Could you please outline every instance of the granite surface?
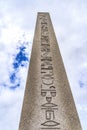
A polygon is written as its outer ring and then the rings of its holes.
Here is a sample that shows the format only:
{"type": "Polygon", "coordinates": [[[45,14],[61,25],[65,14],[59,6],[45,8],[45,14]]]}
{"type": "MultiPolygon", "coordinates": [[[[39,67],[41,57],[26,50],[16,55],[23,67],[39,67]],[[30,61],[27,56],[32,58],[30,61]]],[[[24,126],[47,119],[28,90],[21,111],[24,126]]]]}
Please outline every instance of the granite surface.
{"type": "Polygon", "coordinates": [[[41,12],[43,13],[38,13],[36,25],[34,38],[33,43],[32,52],[30,62],[28,75],[27,79],[25,92],[22,110],[19,127],[19,130],[82,130],[78,116],[73,98],[68,81],[66,74],[61,56],[58,45],[50,18],[49,13],[47,13],[41,12]]]}

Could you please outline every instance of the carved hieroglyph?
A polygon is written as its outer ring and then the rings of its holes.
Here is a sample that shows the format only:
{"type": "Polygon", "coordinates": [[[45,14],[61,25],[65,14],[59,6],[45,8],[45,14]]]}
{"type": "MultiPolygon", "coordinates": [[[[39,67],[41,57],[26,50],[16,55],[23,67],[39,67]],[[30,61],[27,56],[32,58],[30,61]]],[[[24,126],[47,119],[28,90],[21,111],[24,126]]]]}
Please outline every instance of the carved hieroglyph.
{"type": "Polygon", "coordinates": [[[49,14],[47,13],[38,13],[37,21],[36,26],[31,56],[30,64],[29,69],[26,86],[22,111],[19,128],[19,130],[82,130],[77,113],[72,95],[64,67],[60,53],[55,35],[50,18],[49,14]]]}

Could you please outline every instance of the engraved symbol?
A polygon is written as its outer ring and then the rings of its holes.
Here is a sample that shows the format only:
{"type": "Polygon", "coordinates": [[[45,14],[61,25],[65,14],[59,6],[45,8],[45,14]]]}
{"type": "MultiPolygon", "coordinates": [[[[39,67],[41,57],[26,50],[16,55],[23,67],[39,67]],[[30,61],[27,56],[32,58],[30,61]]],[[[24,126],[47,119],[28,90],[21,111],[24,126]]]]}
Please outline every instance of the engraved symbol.
{"type": "Polygon", "coordinates": [[[52,70],[54,68],[51,66],[46,67],[48,68],[44,67],[44,66],[43,64],[41,67],[41,69],[52,70]]]}
{"type": "Polygon", "coordinates": [[[41,50],[43,52],[50,52],[50,48],[49,48],[48,44],[45,44],[44,47],[42,43],[41,50]]]}
{"type": "Polygon", "coordinates": [[[42,87],[44,86],[41,85],[41,94],[43,97],[48,96],[45,98],[49,98],[49,99],[45,99],[49,102],[48,100],[50,100],[50,96],[51,97],[55,97],[56,95],[56,93],[55,86],[50,86],[49,89],[43,89],[42,87]],[[50,93],[49,97],[48,94],[46,93],[50,92],[50,93]]]}
{"type": "Polygon", "coordinates": [[[46,36],[42,35],[41,38],[42,43],[43,41],[47,43],[49,42],[49,40],[48,36],[46,36]]]}
{"type": "Polygon", "coordinates": [[[52,61],[52,57],[43,57],[41,54],[42,59],[41,57],[41,61],[52,61]]]}
{"type": "Polygon", "coordinates": [[[41,15],[40,18],[42,24],[42,22],[45,23],[46,22],[47,24],[47,18],[46,20],[45,15],[41,15]]]}
{"type": "Polygon", "coordinates": [[[54,97],[56,96],[56,93],[55,86],[50,86],[51,92],[51,96],[54,97]]]}
{"type": "Polygon", "coordinates": [[[41,125],[46,126],[55,126],[60,125],[60,123],[53,121],[49,120],[51,121],[47,121],[41,124],[41,125]]]}
{"type": "Polygon", "coordinates": [[[44,98],[46,96],[46,92],[45,91],[41,91],[41,94],[44,98]]]}
{"type": "Polygon", "coordinates": [[[52,92],[51,91],[51,96],[54,97],[56,96],[56,91],[52,92]]]}
{"type": "Polygon", "coordinates": [[[54,80],[55,79],[51,79],[47,78],[49,79],[42,79],[42,83],[46,85],[52,85],[54,80]]]}
{"type": "Polygon", "coordinates": [[[51,102],[52,98],[53,97],[46,97],[46,99],[48,102],[49,104],[51,102]]]}
{"type": "Polygon", "coordinates": [[[51,118],[54,119],[55,118],[54,111],[52,110],[48,110],[50,109],[46,110],[46,118],[47,120],[51,120],[51,118]]]}
{"type": "Polygon", "coordinates": [[[58,106],[56,104],[52,103],[46,103],[40,106],[42,106],[42,109],[44,109],[48,107],[54,107],[52,108],[56,107],[54,108],[57,109],[59,108],[56,108],[58,106]]]}

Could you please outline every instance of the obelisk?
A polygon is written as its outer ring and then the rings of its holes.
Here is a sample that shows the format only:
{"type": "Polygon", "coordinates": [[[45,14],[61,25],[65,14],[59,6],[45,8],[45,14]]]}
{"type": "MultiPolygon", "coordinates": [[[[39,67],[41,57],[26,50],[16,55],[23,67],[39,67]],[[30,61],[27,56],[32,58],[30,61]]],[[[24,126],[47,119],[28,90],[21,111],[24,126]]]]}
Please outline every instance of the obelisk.
{"type": "Polygon", "coordinates": [[[29,69],[26,86],[23,104],[21,116],[20,121],[19,130],[82,130],[78,116],[73,98],[68,81],[61,56],[58,45],[50,18],[49,13],[40,12],[42,13],[38,13],[34,38],[30,62],[29,69]]]}

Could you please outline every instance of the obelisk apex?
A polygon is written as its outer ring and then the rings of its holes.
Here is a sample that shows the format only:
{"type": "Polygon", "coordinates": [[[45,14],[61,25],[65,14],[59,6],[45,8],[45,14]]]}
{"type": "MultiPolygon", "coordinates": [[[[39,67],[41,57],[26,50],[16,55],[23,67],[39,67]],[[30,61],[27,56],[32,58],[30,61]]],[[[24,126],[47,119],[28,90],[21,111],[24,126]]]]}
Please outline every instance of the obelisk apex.
{"type": "Polygon", "coordinates": [[[82,130],[78,116],[74,102],[73,98],[68,81],[64,67],[62,59],[60,53],[55,35],[52,24],[50,18],[49,13],[38,13],[36,26],[31,56],[27,80],[25,92],[23,106],[20,121],[19,130],[82,130]]]}

